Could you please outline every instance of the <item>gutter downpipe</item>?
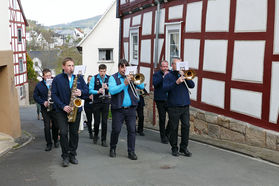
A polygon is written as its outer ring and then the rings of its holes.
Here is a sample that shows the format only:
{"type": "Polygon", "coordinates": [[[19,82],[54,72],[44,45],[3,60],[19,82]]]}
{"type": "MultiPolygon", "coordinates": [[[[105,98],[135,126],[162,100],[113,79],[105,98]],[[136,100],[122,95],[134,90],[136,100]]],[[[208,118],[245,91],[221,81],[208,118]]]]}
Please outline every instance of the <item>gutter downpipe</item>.
{"type": "Polygon", "coordinates": [[[122,19],[119,12],[120,10],[119,11],[120,7],[120,2],[119,0],[115,1],[117,2],[117,7],[116,18],[120,19],[119,20],[119,42],[118,57],[118,64],[121,58],[121,50],[122,52],[121,48],[122,44],[121,46],[122,38],[122,19]]]}
{"type": "Polygon", "coordinates": [[[154,68],[156,69],[158,65],[158,49],[159,39],[158,41],[159,37],[159,30],[160,14],[160,1],[158,0],[156,0],[157,6],[157,10],[156,25],[156,31],[155,46],[155,52],[154,56],[155,54],[154,61],[155,59],[154,64],[154,68]]]}

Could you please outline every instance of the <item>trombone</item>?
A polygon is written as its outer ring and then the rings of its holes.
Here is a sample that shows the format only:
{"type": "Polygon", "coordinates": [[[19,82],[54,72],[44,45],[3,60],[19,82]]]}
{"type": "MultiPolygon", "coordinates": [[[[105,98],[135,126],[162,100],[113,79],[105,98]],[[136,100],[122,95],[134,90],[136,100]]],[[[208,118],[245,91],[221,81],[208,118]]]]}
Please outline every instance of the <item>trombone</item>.
{"type": "Polygon", "coordinates": [[[130,74],[131,77],[132,75],[130,82],[129,80],[129,85],[131,89],[133,94],[138,100],[140,99],[135,87],[135,85],[139,85],[144,82],[145,78],[143,74],[142,73],[139,73],[135,74],[130,74]]]}
{"type": "Polygon", "coordinates": [[[188,90],[191,95],[191,91],[190,91],[188,86],[185,80],[190,80],[194,79],[197,75],[197,73],[193,70],[180,70],[183,72],[184,82],[184,83],[188,90]]]}

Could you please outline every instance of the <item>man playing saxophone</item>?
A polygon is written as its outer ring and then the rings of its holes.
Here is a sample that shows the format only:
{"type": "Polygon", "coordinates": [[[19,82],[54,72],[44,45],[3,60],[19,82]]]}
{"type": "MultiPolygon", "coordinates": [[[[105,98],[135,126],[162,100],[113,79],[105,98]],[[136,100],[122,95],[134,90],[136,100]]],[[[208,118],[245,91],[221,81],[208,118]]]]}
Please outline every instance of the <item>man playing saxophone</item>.
{"type": "Polygon", "coordinates": [[[76,158],[77,153],[76,152],[78,145],[79,136],[78,135],[79,124],[80,122],[81,108],[78,109],[75,116],[74,115],[75,120],[69,120],[68,115],[72,114],[72,111],[76,109],[70,106],[73,97],[78,97],[84,99],[88,97],[88,87],[85,82],[82,76],[78,76],[73,74],[74,70],[74,62],[72,58],[68,57],[63,60],[62,66],[63,72],[55,77],[52,84],[52,99],[56,108],[56,117],[57,121],[60,131],[60,141],[62,152],[63,163],[63,167],[68,167],[70,162],[73,164],[78,164],[78,160],[76,158]],[[69,132],[69,138],[67,137],[69,132]]]}
{"type": "Polygon", "coordinates": [[[54,144],[54,147],[57,148],[59,147],[58,142],[58,127],[55,118],[55,113],[52,108],[50,111],[49,95],[50,89],[50,85],[47,84],[46,81],[51,78],[51,71],[48,69],[44,69],[42,72],[43,76],[43,80],[37,84],[34,90],[33,97],[36,102],[40,105],[44,123],[44,131],[45,139],[47,144],[46,145],[45,151],[50,151],[52,148],[52,144],[51,133],[50,131],[51,127],[50,123],[52,123],[52,136],[54,144]]]}

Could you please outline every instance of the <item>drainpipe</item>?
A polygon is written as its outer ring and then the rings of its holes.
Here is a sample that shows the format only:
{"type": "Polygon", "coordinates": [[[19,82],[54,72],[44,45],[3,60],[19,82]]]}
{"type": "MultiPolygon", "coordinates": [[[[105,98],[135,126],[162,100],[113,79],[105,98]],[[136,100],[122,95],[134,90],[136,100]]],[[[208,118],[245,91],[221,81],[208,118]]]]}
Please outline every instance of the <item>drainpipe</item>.
{"type": "Polygon", "coordinates": [[[156,31],[155,46],[155,52],[154,56],[155,54],[154,61],[155,59],[154,64],[154,68],[157,68],[158,62],[158,50],[159,46],[158,48],[159,40],[159,30],[160,14],[160,1],[158,0],[156,0],[157,6],[157,10],[156,25],[156,29],[155,33],[156,31]]]}
{"type": "Polygon", "coordinates": [[[119,10],[120,8],[120,1],[118,0],[116,1],[117,5],[116,3],[117,8],[116,13],[116,18],[120,19],[119,20],[119,41],[118,46],[119,44],[118,55],[118,64],[121,58],[121,48],[122,44],[121,46],[122,38],[122,16],[121,18],[119,10]]]}

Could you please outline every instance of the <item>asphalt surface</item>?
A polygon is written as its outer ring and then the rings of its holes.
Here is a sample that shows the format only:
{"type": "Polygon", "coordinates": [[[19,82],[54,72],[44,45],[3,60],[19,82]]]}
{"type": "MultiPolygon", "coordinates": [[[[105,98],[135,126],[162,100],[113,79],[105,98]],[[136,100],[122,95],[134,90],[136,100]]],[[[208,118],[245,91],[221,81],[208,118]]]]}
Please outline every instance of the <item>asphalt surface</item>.
{"type": "MultiPolygon", "coordinates": [[[[155,131],[145,130],[146,137],[137,136],[136,143],[136,153],[139,160],[133,161],[127,158],[126,130],[123,126],[117,150],[117,158],[109,158],[109,147],[103,147],[99,144],[95,145],[88,137],[87,128],[80,133],[80,138],[77,159],[80,161],[78,165],[71,164],[66,168],[61,167],[61,148],[54,149],[49,152],[44,152],[45,142],[43,134],[43,122],[36,119],[36,113],[35,106],[25,107],[20,109],[22,129],[32,134],[34,138],[31,143],[17,150],[13,150],[1,157],[0,158],[0,186],[19,186],[24,185],[53,186],[57,185],[65,186],[116,185],[161,185],[218,186],[262,186],[272,186],[279,185],[279,166],[251,158],[246,156],[192,141],[190,141],[189,148],[193,155],[189,158],[184,156],[174,157],[170,154],[170,146],[165,144],[161,144],[159,140],[159,134],[155,131]]],[[[111,127],[111,123],[109,120],[109,131],[111,127]]],[[[108,134],[108,144],[110,131],[108,134]]]]}

